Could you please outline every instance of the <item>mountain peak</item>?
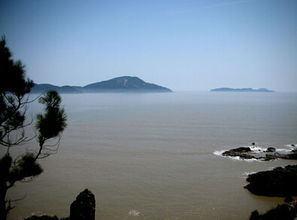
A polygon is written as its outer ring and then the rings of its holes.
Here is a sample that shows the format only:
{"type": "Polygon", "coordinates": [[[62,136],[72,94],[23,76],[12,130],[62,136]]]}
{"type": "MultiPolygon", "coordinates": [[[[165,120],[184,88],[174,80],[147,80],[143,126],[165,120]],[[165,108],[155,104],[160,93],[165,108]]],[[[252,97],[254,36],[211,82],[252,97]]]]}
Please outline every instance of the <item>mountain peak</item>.
{"type": "Polygon", "coordinates": [[[119,86],[127,87],[132,84],[144,84],[145,82],[139,78],[138,77],[130,76],[120,76],[122,77],[117,77],[110,80],[106,80],[109,81],[116,81],[116,82],[118,85],[119,86]]]}

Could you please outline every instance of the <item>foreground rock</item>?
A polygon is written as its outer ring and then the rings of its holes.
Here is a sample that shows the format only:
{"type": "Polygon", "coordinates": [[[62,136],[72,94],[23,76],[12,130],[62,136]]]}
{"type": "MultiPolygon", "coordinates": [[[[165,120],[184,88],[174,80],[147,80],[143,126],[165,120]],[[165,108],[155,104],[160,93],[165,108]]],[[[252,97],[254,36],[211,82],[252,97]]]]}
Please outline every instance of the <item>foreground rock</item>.
{"type": "MultiPolygon", "coordinates": [[[[70,209],[70,217],[65,218],[61,218],[60,220],[95,220],[95,197],[93,193],[87,189],[83,191],[77,196],[75,201],[71,204],[70,209]]],[[[59,220],[58,216],[39,215],[41,216],[34,215],[24,219],[25,220],[59,220]]]]}
{"type": "Polygon", "coordinates": [[[278,167],[270,171],[264,171],[248,175],[247,181],[250,183],[244,187],[252,193],[257,195],[272,196],[282,197],[293,196],[297,196],[297,165],[290,165],[283,168],[282,167],[278,167]]]}
{"type": "Polygon", "coordinates": [[[250,217],[250,220],[294,220],[297,216],[297,201],[292,201],[292,202],[285,204],[278,205],[277,207],[272,209],[268,211],[264,214],[259,214],[259,212],[257,210],[253,211],[250,217]]]}
{"type": "Polygon", "coordinates": [[[238,157],[242,159],[254,159],[266,161],[277,159],[282,159],[297,160],[297,153],[296,149],[295,149],[288,151],[282,152],[273,147],[270,147],[265,150],[253,150],[252,148],[248,147],[241,147],[233,149],[223,152],[222,156],[238,157]]]}
{"type": "Polygon", "coordinates": [[[70,215],[69,219],[72,220],[95,220],[95,197],[93,193],[87,189],[86,189],[77,196],[75,201],[71,204],[70,211],[70,215]]]}

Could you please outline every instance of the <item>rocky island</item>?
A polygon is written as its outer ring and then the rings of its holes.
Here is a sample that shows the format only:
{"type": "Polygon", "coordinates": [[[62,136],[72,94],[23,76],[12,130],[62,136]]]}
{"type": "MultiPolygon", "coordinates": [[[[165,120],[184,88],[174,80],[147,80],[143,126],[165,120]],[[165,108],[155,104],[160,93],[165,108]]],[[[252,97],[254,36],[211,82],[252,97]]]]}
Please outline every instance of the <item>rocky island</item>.
{"type": "Polygon", "coordinates": [[[123,76],[108,80],[89,84],[85,86],[59,86],[48,84],[35,84],[31,91],[33,93],[40,93],[44,92],[48,90],[55,90],[61,93],[91,93],[114,92],[150,92],[148,93],[172,92],[171,90],[165,87],[143,81],[143,80],[137,77],[127,76],[123,76]]]}
{"type": "Polygon", "coordinates": [[[226,151],[222,153],[222,156],[237,157],[241,159],[255,159],[259,160],[266,161],[277,159],[281,159],[296,160],[297,158],[297,148],[293,144],[291,150],[278,149],[274,147],[269,147],[264,149],[255,147],[240,147],[229,150],[226,151]]]}

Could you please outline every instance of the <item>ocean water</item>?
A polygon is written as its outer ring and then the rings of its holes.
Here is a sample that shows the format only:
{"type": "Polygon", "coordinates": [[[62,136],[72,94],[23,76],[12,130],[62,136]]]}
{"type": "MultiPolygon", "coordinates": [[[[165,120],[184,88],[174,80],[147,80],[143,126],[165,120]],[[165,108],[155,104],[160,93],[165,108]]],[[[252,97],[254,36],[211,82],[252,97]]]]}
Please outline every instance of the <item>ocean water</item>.
{"type": "MultiPolygon", "coordinates": [[[[238,160],[223,157],[218,153],[223,150],[241,146],[247,146],[254,142],[260,147],[272,146],[288,149],[288,145],[297,143],[297,94],[291,93],[222,93],[200,92],[177,92],[160,94],[72,94],[62,95],[63,101],[68,117],[68,125],[61,140],[58,153],[40,161],[44,169],[43,173],[32,181],[17,184],[9,193],[9,197],[13,199],[24,198],[16,202],[16,208],[11,211],[8,219],[16,220],[34,213],[56,214],[60,217],[69,216],[69,206],[79,192],[86,188],[90,189],[96,196],[96,220],[124,220],[128,219],[153,220],[232,219],[236,220],[247,219],[253,210],[265,211],[280,203],[283,199],[254,196],[243,188],[246,184],[245,177],[250,173],[296,163],[296,161],[280,160],[266,162],[238,160]]],[[[34,150],[36,142],[32,142],[12,150],[17,153],[21,150],[34,150]]],[[[30,114],[40,111],[40,107],[36,103],[29,110],[30,114]]]]}

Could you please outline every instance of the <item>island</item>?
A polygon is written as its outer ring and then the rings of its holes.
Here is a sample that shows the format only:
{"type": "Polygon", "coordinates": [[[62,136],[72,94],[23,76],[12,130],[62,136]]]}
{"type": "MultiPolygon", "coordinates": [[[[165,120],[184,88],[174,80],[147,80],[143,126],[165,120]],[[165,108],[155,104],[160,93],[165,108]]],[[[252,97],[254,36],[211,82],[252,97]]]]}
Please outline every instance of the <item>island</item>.
{"type": "Polygon", "coordinates": [[[209,90],[212,92],[273,92],[275,91],[264,88],[255,89],[251,88],[217,88],[209,90]]]}
{"type": "Polygon", "coordinates": [[[127,76],[122,76],[118,77],[108,80],[89,84],[85,86],[59,86],[48,84],[35,84],[31,91],[33,93],[41,93],[50,90],[55,90],[61,93],[91,93],[114,92],[156,92],[160,93],[167,92],[173,92],[168,88],[151,83],[146,82],[141,79],[137,77],[127,76]]]}

